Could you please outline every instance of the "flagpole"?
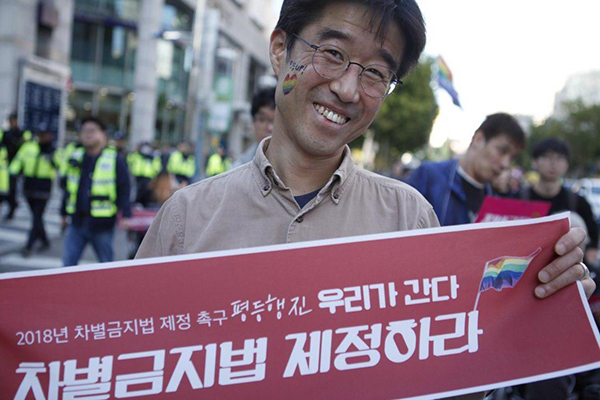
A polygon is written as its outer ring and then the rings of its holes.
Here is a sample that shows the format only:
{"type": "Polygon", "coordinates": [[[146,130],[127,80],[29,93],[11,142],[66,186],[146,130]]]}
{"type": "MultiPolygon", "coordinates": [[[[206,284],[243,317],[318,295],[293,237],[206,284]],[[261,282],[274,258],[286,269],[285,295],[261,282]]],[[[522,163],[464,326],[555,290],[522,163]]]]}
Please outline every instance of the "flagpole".
{"type": "Polygon", "coordinates": [[[478,292],[475,303],[473,311],[477,311],[477,308],[481,293],[481,285],[483,281],[485,274],[487,270],[488,265],[490,262],[489,260],[485,265],[483,271],[482,277],[479,284],[478,288],[478,292]]]}

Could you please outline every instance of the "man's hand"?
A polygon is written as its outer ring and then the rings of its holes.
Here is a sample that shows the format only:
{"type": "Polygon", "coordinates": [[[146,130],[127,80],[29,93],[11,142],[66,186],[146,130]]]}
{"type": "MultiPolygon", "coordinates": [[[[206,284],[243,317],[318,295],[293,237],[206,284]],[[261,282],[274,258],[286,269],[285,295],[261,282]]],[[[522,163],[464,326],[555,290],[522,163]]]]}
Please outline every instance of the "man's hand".
{"type": "Polygon", "coordinates": [[[69,217],[65,216],[62,216],[61,219],[61,234],[65,234],[64,233],[68,225],[69,221],[69,217]]]}
{"type": "Polygon", "coordinates": [[[538,279],[543,283],[535,288],[535,295],[540,298],[544,298],[549,296],[561,289],[579,280],[581,280],[586,296],[589,298],[596,288],[594,281],[590,278],[585,269],[580,263],[583,261],[583,252],[579,246],[585,239],[586,235],[585,231],[580,228],[571,228],[569,232],[560,238],[555,245],[555,252],[560,256],[544,268],[538,273],[538,279]]]}
{"type": "Polygon", "coordinates": [[[127,230],[130,228],[131,224],[131,219],[129,218],[121,218],[120,223],[120,228],[123,230],[127,230]]]}

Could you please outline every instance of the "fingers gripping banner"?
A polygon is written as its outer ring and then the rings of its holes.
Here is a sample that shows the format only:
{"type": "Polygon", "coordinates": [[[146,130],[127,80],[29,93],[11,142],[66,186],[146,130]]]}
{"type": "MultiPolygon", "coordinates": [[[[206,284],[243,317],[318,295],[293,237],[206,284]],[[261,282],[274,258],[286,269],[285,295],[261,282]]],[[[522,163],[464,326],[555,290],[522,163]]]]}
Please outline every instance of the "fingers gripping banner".
{"type": "Polygon", "coordinates": [[[554,259],[553,244],[569,229],[566,215],[533,220],[464,226],[341,239],[25,273],[0,275],[0,391],[2,399],[32,400],[89,399],[254,399],[275,398],[298,399],[430,399],[469,393],[598,368],[600,359],[597,331],[580,285],[573,285],[542,301],[534,297],[538,271],[554,259]]]}

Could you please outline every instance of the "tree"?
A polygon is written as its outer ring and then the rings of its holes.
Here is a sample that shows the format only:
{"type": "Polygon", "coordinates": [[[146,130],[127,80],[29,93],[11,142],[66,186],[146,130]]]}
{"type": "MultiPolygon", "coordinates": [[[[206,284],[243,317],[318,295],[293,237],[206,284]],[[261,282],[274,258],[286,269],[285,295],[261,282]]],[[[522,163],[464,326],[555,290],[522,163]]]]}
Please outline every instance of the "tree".
{"type": "MultiPolygon", "coordinates": [[[[438,112],[438,106],[432,89],[430,85],[431,79],[431,67],[434,60],[428,59],[419,64],[407,78],[405,83],[396,88],[394,92],[386,98],[377,117],[371,127],[376,142],[380,144],[376,162],[377,169],[387,168],[405,152],[413,151],[425,145],[428,141],[433,124],[438,112]]],[[[362,146],[363,138],[352,143],[354,148],[362,146]]]]}
{"type": "Polygon", "coordinates": [[[574,102],[567,105],[568,113],[567,118],[563,120],[549,119],[541,125],[533,127],[530,139],[530,149],[541,140],[550,137],[557,137],[563,139],[569,144],[571,153],[570,168],[574,175],[583,175],[596,170],[596,164],[600,156],[600,105],[586,107],[580,102],[574,102]]]}

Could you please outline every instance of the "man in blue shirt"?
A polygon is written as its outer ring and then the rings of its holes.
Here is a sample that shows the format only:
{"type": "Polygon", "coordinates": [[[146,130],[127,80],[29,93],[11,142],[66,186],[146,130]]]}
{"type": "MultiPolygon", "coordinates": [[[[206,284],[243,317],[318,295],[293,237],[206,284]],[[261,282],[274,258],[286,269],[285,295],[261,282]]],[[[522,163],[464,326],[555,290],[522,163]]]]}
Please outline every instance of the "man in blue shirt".
{"type": "Polygon", "coordinates": [[[440,162],[430,162],[422,164],[409,178],[408,183],[417,189],[432,205],[442,226],[462,224],[474,222],[486,195],[492,195],[490,182],[508,168],[525,146],[525,134],[516,120],[510,115],[503,113],[489,115],[475,133],[466,154],[460,159],[456,159],[440,162]]]}

